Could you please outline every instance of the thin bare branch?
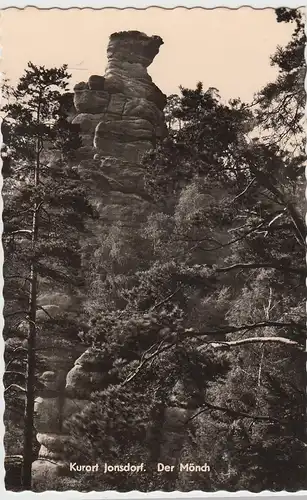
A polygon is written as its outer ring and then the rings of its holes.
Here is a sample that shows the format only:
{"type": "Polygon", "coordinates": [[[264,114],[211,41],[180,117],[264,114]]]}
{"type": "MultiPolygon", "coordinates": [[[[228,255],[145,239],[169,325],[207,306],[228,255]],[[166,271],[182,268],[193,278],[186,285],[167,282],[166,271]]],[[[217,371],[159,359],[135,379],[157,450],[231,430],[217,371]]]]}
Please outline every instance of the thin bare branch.
{"type": "MultiPolygon", "coordinates": [[[[144,359],[142,355],[141,361],[135,370],[123,381],[121,385],[125,385],[129,382],[135,378],[145,365],[149,363],[150,361],[161,353],[173,347],[176,343],[176,342],[166,345],[162,348],[162,346],[164,342],[164,340],[162,340],[159,345],[157,349],[149,356],[145,358],[144,359]]],[[[144,354],[149,351],[147,349],[144,354]]],[[[150,350],[153,346],[151,346],[150,350]]]]}
{"type": "Polygon", "coordinates": [[[179,292],[185,285],[179,285],[181,286],[177,287],[175,291],[170,294],[161,301],[153,306],[151,309],[151,311],[155,310],[156,309],[167,302],[172,298],[176,295],[175,294],[179,292]]]}
{"type": "Polygon", "coordinates": [[[254,177],[248,184],[244,190],[242,192],[235,196],[235,198],[231,201],[233,202],[245,194],[251,186],[252,186],[256,179],[254,177]]]}
{"type": "Polygon", "coordinates": [[[54,320],[54,319],[44,307],[40,305],[37,305],[37,308],[43,311],[49,318],[49,319],[54,320]]]}

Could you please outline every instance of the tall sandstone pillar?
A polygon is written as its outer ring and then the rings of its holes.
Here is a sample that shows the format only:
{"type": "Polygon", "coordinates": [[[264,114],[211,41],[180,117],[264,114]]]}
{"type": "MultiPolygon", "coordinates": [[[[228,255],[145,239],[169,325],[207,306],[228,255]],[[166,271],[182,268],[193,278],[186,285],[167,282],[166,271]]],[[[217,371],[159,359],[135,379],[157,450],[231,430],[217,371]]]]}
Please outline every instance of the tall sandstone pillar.
{"type": "MultiPolygon", "coordinates": [[[[92,179],[97,177],[97,188],[100,202],[99,207],[101,230],[107,234],[111,226],[118,224],[133,226],[141,223],[143,214],[147,214],[149,201],[143,188],[143,170],[140,165],[143,153],[155,147],[157,139],[165,137],[167,131],[163,112],[166,102],[166,97],[153,82],[147,71],[147,67],[151,64],[163,42],[159,36],[149,36],[136,30],[111,34],[107,50],[108,63],[104,77],[96,75],[90,77],[88,83],[82,82],[75,86],[75,106],[77,114],[72,122],[80,124],[85,148],[90,148],[93,157],[84,159],[80,165],[81,174],[87,175],[92,179]]],[[[66,379],[66,398],[86,402],[84,398],[89,398],[91,391],[102,389],[107,385],[109,367],[102,351],[91,348],[78,358],[66,379]]]]}
{"type": "MultiPolygon", "coordinates": [[[[100,218],[103,230],[108,233],[110,226],[116,223],[133,225],[141,222],[150,202],[143,189],[143,173],[140,163],[143,154],[155,146],[157,140],[166,136],[166,128],[163,111],[166,103],[166,97],[153,82],[146,70],[158,53],[163,41],[159,36],[148,36],[137,31],[127,31],[111,34],[107,50],[108,62],[104,76],[92,75],[87,83],[83,82],[76,85],[74,91],[74,104],[76,113],[72,123],[80,124],[83,143],[80,153],[82,159],[78,168],[85,179],[89,178],[94,185],[97,179],[95,197],[99,196],[100,218]]],[[[106,387],[108,367],[103,354],[100,350],[89,348],[78,358],[66,377],[66,387],[63,387],[62,378],[55,373],[49,372],[43,377],[46,389],[36,401],[36,423],[37,439],[40,444],[39,458],[33,464],[33,489],[42,491],[55,488],[54,480],[62,476],[64,489],[71,489],[78,486],[74,479],[69,477],[69,467],[65,459],[65,448],[70,436],[64,432],[66,419],[86,405],[92,392],[106,387]]]]}

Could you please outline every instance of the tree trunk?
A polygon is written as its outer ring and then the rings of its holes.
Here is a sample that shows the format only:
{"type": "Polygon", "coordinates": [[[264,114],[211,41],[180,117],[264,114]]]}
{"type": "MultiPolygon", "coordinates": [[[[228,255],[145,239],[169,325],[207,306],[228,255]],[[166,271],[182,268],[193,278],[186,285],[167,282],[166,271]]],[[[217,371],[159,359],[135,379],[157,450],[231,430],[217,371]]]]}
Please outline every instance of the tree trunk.
{"type": "MultiPolygon", "coordinates": [[[[36,200],[34,204],[34,209],[32,223],[32,253],[33,251],[30,273],[29,308],[28,319],[29,325],[27,343],[27,362],[26,385],[26,395],[24,421],[23,461],[22,485],[24,490],[31,490],[32,484],[33,443],[34,421],[35,388],[36,360],[36,322],[37,300],[37,284],[38,278],[34,253],[38,236],[38,214],[41,204],[36,200]]],[[[39,183],[40,157],[41,149],[41,140],[38,135],[36,146],[36,161],[34,175],[34,186],[37,187],[39,183]]],[[[40,105],[41,101],[39,101],[37,113],[37,125],[40,121],[40,105]]]]}
{"type": "Polygon", "coordinates": [[[37,274],[35,268],[34,262],[31,267],[30,303],[29,304],[29,330],[27,342],[27,363],[26,386],[26,396],[24,422],[23,464],[22,482],[24,490],[31,490],[31,474],[33,458],[33,440],[34,418],[35,386],[35,378],[36,358],[35,354],[36,340],[36,319],[37,285],[37,274]]]}

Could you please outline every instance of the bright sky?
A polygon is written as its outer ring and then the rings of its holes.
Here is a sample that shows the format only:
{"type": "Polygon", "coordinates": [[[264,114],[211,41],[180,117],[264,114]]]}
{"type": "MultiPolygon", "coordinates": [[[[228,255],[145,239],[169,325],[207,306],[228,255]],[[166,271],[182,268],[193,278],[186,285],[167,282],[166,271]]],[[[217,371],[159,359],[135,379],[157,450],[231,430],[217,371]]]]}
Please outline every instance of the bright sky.
{"type": "Polygon", "coordinates": [[[67,62],[73,83],[88,79],[91,74],[104,74],[106,63],[106,51],[109,35],[115,31],[130,30],[138,30],[150,35],[157,34],[163,38],[164,43],[154,61],[148,70],[154,81],[166,94],[177,93],[179,84],[193,89],[198,81],[202,81],[205,87],[217,87],[223,99],[239,97],[246,101],[251,100],[254,93],[276,76],[276,70],[270,66],[270,55],[274,53],[277,45],[285,45],[290,39],[293,26],[283,23],[277,23],[274,9],[255,10],[247,6],[238,10],[220,8],[209,10],[198,8],[189,10],[182,8],[167,10],[159,8],[151,8],[143,10],[129,9],[111,9],[93,10],[89,9],[47,10],[28,8],[21,10],[13,8],[1,12],[1,35],[2,55],[1,70],[14,84],[21,75],[29,60],[36,64],[48,66],[58,66],[67,62]]]}

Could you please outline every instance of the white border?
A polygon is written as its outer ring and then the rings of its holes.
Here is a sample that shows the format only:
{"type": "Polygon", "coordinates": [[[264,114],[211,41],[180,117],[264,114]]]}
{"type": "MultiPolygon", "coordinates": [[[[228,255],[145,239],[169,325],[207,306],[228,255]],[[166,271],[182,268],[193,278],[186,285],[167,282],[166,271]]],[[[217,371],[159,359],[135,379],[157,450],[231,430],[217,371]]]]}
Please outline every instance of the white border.
{"type": "MultiPolygon", "coordinates": [[[[35,7],[43,9],[58,8],[62,9],[75,8],[90,8],[94,9],[111,8],[126,8],[145,9],[151,7],[160,7],[166,9],[173,9],[177,7],[184,7],[188,9],[199,7],[210,9],[221,7],[232,9],[248,6],[258,9],[284,7],[296,8],[306,5],[305,0],[287,0],[283,1],[277,0],[255,0],[247,1],[225,0],[220,2],[216,0],[171,0],[132,0],[128,2],[124,0],[48,0],[32,0],[28,2],[21,0],[0,0],[0,17],[2,9],[13,8],[22,9],[26,7],[35,7]]],[[[113,491],[82,493],[74,491],[59,492],[51,491],[36,493],[28,491],[16,493],[4,490],[4,450],[3,445],[0,449],[0,495],[7,500],[13,500],[20,497],[24,500],[35,500],[38,495],[46,500],[54,500],[58,499],[69,500],[85,500],[89,499],[110,500],[122,498],[131,500],[148,499],[160,500],[165,499],[185,499],[196,500],[200,498],[245,498],[260,497],[264,500],[269,500],[270,498],[295,500],[297,498],[307,497],[307,491],[300,491],[293,493],[282,491],[277,493],[266,490],[260,493],[253,493],[246,491],[231,492],[223,491],[212,493],[193,491],[186,493],[176,491],[171,493],[159,491],[147,493],[136,491],[121,493],[113,491]]],[[[0,289],[3,289],[3,278],[2,274],[3,258],[2,246],[0,249],[0,289]]],[[[4,406],[0,404],[0,435],[4,436],[3,414],[4,406]]],[[[0,329],[3,329],[3,317],[1,313],[3,306],[2,292],[0,298],[0,329]]],[[[4,343],[1,335],[0,342],[0,352],[4,352],[4,343]]],[[[4,369],[3,354],[0,358],[0,368],[4,369]]],[[[0,213],[2,213],[3,203],[0,195],[0,213]]],[[[1,217],[0,222],[0,233],[2,234],[3,225],[1,217]]],[[[0,189],[2,189],[2,178],[0,174],[0,189]]],[[[1,390],[3,391],[3,384],[0,377],[1,390]]],[[[306,75],[305,87],[307,92],[307,77],[306,75]]],[[[0,145],[2,140],[2,135],[0,129],[0,145]]],[[[1,25],[0,27],[0,40],[1,38],[1,25]]],[[[0,47],[0,58],[2,51],[0,47]]],[[[1,158],[0,167],[2,167],[1,158]]]]}

